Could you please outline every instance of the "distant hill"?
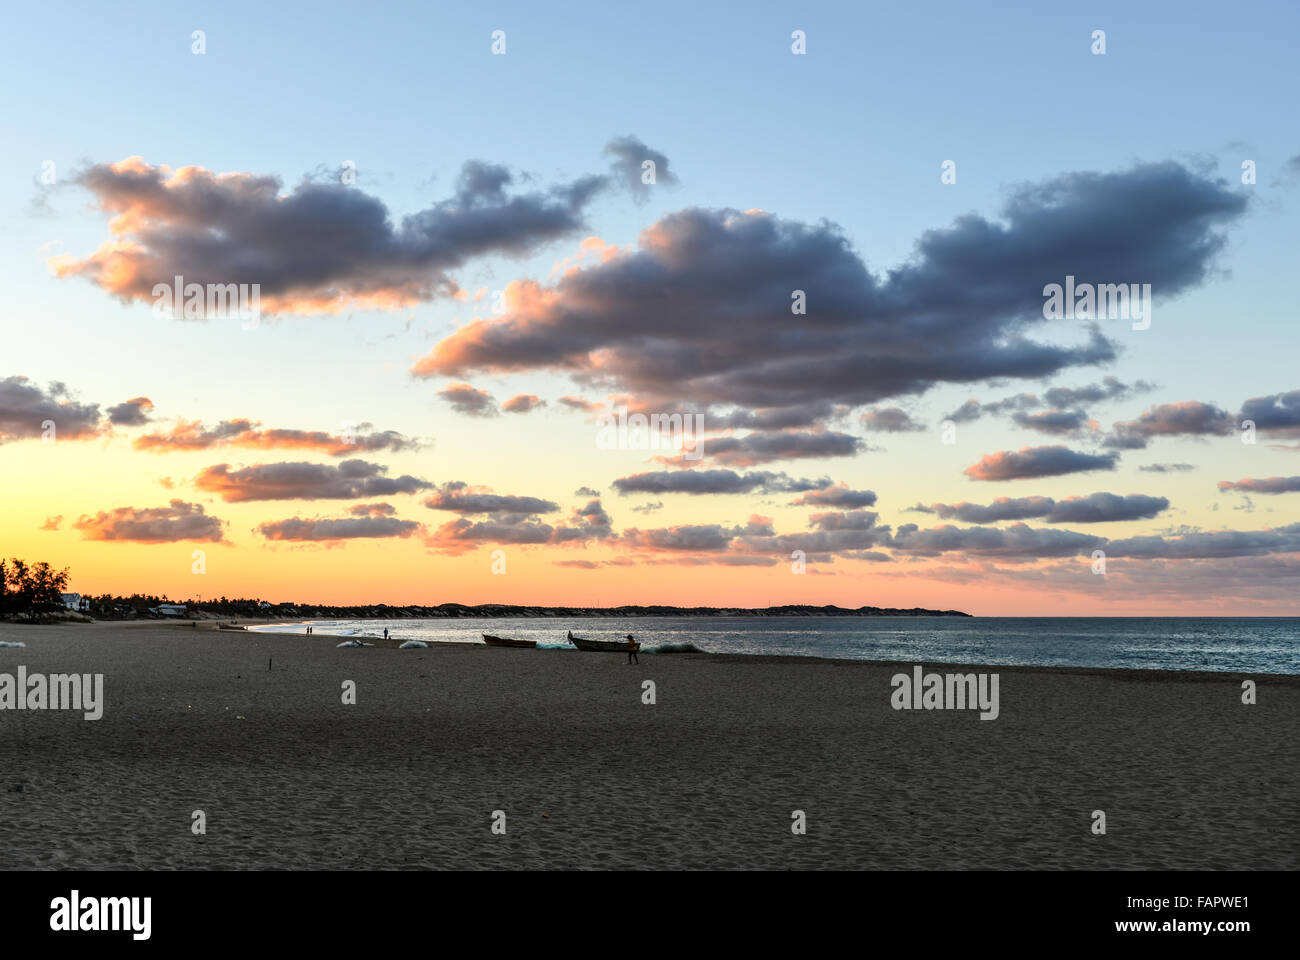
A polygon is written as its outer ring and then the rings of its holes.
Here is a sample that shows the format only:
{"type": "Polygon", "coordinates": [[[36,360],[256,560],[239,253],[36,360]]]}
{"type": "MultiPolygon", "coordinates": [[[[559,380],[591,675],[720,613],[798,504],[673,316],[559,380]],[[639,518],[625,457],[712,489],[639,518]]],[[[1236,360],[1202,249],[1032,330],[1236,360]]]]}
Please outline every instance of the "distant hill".
{"type": "Polygon", "coordinates": [[[456,603],[446,603],[435,606],[391,606],[387,605],[335,607],[306,604],[280,604],[247,615],[281,617],[374,619],[379,618],[566,618],[611,617],[796,617],[971,616],[963,611],[917,608],[887,608],[868,606],[845,608],[836,606],[788,605],[760,608],[726,607],[682,607],[663,605],[624,605],[613,607],[561,607],[496,604],[465,605],[456,603]]]}

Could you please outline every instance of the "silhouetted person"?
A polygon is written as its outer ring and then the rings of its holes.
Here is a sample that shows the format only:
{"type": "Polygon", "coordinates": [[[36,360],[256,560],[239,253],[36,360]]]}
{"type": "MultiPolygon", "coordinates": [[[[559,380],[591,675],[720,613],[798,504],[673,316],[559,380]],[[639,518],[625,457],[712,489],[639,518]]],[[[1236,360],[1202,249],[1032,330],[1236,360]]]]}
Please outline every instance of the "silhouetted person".
{"type": "Polygon", "coordinates": [[[639,664],[637,655],[640,645],[631,634],[626,636],[629,643],[628,652],[628,664],[635,662],[639,664]]]}
{"type": "Polygon", "coordinates": [[[389,631],[386,627],[384,630],[384,639],[387,640],[389,639],[389,631]]]}

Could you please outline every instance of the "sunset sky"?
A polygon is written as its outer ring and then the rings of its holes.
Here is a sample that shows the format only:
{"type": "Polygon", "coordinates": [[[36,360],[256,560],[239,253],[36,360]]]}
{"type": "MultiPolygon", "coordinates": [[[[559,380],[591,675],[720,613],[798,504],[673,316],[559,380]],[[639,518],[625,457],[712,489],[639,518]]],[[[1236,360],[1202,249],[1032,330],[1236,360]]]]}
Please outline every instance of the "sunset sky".
{"type": "Polygon", "coordinates": [[[982,615],[1300,615],[1300,336],[1296,335],[1300,139],[1295,122],[1295,5],[1102,4],[1077,12],[1034,5],[757,4],[743,14],[667,2],[630,17],[615,5],[572,4],[561,18],[540,4],[130,4],[127,14],[90,3],[52,4],[0,36],[6,224],[0,243],[5,316],[0,356],[0,553],[72,568],[70,590],[337,603],[822,604],[956,608],[982,615]],[[1044,319],[1045,285],[1151,284],[1150,327],[1123,317],[1044,319]],[[701,458],[602,439],[599,416],[620,410],[702,418],[701,458]],[[259,286],[260,318],[160,316],[153,287],[174,280],[259,286]]]}

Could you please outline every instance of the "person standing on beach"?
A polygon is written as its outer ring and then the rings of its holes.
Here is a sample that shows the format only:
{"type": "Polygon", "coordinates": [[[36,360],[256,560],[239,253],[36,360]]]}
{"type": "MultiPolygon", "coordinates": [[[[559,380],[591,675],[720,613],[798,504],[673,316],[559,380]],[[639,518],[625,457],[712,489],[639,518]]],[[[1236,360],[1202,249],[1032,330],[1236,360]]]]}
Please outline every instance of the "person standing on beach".
{"type": "Polygon", "coordinates": [[[628,652],[628,663],[631,664],[634,662],[640,664],[637,655],[640,645],[631,634],[626,636],[629,643],[628,652]]]}
{"type": "Polygon", "coordinates": [[[389,639],[389,631],[386,627],[384,630],[384,639],[387,640],[389,639]]]}

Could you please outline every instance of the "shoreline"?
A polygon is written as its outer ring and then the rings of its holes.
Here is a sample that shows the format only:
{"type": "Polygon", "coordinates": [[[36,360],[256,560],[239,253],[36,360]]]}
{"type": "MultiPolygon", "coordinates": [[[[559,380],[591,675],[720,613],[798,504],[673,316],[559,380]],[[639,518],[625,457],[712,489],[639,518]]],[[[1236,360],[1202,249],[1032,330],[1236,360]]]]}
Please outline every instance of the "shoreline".
{"type": "MultiPolygon", "coordinates": [[[[931,658],[887,660],[806,655],[715,652],[659,652],[644,644],[640,656],[646,657],[701,660],[706,659],[722,663],[790,665],[812,664],[882,668],[932,664],[937,667],[960,668],[976,671],[1037,672],[1109,677],[1117,679],[1222,680],[1226,677],[1245,679],[1260,677],[1300,685],[1300,673],[1280,673],[1234,669],[1221,671],[1027,664],[1009,664],[935,659],[931,658]]],[[[63,624],[13,624],[0,621],[0,640],[5,639],[6,628],[40,631],[53,628],[172,630],[182,634],[215,633],[225,637],[245,635],[314,640],[347,639],[353,635],[322,633],[308,636],[301,632],[261,631],[246,628],[316,625],[320,622],[258,618],[231,618],[227,620],[199,620],[197,628],[188,626],[188,622],[152,620],[71,622],[63,624]],[[218,623],[236,624],[245,630],[220,630],[218,623]]],[[[420,640],[430,648],[451,649],[498,650],[475,639],[463,641],[420,640]]],[[[365,635],[370,648],[398,650],[406,638],[388,638],[365,635]]],[[[583,652],[556,646],[524,651],[536,654],[583,652]]],[[[336,648],[335,644],[322,643],[317,646],[336,648]]]]}

